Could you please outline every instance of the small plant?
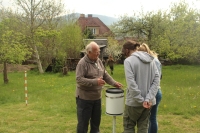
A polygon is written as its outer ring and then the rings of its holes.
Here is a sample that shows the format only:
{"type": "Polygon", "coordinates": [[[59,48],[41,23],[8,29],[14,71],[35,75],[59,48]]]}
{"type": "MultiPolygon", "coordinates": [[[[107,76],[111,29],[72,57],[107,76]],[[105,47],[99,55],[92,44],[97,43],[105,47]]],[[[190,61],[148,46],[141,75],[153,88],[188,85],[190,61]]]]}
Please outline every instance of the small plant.
{"type": "Polygon", "coordinates": [[[52,71],[55,73],[61,72],[64,65],[64,64],[61,60],[57,59],[52,63],[52,71]]]}

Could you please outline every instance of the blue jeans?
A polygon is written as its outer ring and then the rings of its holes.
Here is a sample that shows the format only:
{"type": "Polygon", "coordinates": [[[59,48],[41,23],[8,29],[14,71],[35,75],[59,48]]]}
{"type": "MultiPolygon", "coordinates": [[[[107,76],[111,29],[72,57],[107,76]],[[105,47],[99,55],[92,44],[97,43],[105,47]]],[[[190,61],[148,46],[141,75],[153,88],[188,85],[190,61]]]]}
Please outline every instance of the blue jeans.
{"type": "Polygon", "coordinates": [[[158,125],[157,118],[158,106],[162,98],[162,93],[160,89],[159,88],[156,96],[156,105],[153,106],[151,110],[150,120],[149,125],[149,129],[148,133],[157,133],[158,131],[158,125]]]}
{"type": "Polygon", "coordinates": [[[77,133],[87,133],[88,131],[89,121],[90,123],[90,133],[99,133],[99,129],[101,118],[101,99],[97,100],[85,100],[78,98],[76,98],[77,110],[77,116],[78,120],[77,129],[77,133]]]}

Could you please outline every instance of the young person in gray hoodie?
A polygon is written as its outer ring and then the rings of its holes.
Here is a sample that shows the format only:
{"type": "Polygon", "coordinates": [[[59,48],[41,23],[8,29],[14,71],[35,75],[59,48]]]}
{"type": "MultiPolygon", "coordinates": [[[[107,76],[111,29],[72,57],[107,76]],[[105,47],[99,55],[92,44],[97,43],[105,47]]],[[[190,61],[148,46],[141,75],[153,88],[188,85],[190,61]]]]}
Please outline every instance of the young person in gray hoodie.
{"type": "Polygon", "coordinates": [[[156,96],[158,89],[157,85],[158,86],[160,82],[160,78],[155,62],[153,61],[154,57],[147,53],[142,51],[137,51],[137,48],[140,47],[140,44],[134,41],[127,41],[123,46],[122,53],[127,57],[124,62],[125,75],[127,84],[126,96],[125,101],[125,109],[123,118],[123,122],[124,132],[122,133],[135,133],[135,128],[137,125],[137,132],[140,133],[148,133],[148,129],[150,112],[151,107],[156,104],[155,96],[156,96]]]}
{"type": "MultiPolygon", "coordinates": [[[[162,96],[161,88],[162,87],[158,86],[158,91],[156,95],[156,104],[153,106],[152,106],[150,114],[150,118],[149,127],[148,133],[157,133],[158,131],[158,126],[157,115],[159,103],[161,102],[162,96]]],[[[141,43],[143,44],[139,47],[138,51],[143,51],[148,53],[154,57],[154,60],[158,70],[160,76],[160,80],[162,77],[162,65],[158,59],[158,54],[155,52],[151,50],[150,49],[148,45],[144,43],[141,43]]]]}
{"type": "Polygon", "coordinates": [[[123,85],[119,83],[114,80],[108,73],[105,69],[105,68],[101,60],[98,58],[100,54],[100,49],[97,43],[93,42],[90,42],[86,47],[86,54],[78,63],[76,69],[76,80],[77,84],[76,91],[77,116],[78,120],[77,129],[77,133],[87,133],[88,129],[89,121],[90,123],[90,133],[100,133],[99,126],[100,126],[101,116],[101,93],[103,85],[106,83],[113,86],[119,88],[123,85]]]}

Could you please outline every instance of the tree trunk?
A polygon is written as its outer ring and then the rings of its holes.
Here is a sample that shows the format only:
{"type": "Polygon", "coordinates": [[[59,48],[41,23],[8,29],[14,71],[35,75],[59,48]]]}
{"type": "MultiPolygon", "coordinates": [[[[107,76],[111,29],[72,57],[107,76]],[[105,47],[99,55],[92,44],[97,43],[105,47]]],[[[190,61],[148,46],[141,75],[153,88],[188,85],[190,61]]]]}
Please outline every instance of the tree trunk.
{"type": "Polygon", "coordinates": [[[9,80],[8,81],[7,72],[7,66],[6,62],[4,62],[4,66],[3,73],[4,83],[7,84],[9,80]]]}
{"type": "Polygon", "coordinates": [[[40,73],[44,73],[41,63],[38,52],[37,47],[35,44],[34,48],[36,60],[38,68],[40,73]]]}

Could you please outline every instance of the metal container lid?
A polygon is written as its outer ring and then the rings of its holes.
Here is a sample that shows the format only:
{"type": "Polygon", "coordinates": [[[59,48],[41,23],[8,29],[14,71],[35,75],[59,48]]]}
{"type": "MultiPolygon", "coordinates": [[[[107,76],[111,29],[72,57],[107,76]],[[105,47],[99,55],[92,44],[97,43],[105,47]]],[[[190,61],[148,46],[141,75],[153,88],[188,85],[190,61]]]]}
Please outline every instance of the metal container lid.
{"type": "Polygon", "coordinates": [[[125,91],[120,88],[110,88],[105,91],[108,93],[115,93],[113,94],[123,93],[125,91]]]}

